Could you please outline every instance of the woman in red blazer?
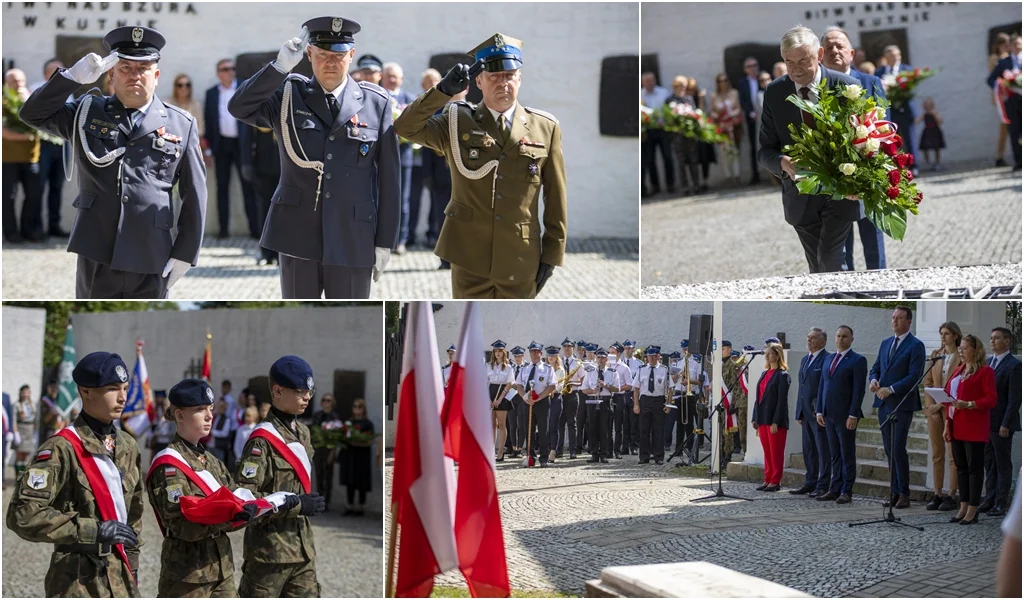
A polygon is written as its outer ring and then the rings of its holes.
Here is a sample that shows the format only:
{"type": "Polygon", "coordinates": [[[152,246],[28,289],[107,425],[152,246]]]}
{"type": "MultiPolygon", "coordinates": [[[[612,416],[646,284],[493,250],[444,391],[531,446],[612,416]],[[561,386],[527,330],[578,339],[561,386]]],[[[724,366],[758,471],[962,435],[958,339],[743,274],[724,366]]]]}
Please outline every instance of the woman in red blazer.
{"type": "Polygon", "coordinates": [[[985,346],[978,337],[969,334],[964,336],[959,347],[959,353],[962,363],[946,383],[945,390],[956,402],[945,411],[944,438],[950,442],[957,473],[961,500],[959,513],[950,520],[967,526],[978,522],[977,510],[981,500],[984,471],[984,461],[985,445],[989,440],[990,411],[998,403],[994,370],[985,363],[985,346]]]}
{"type": "Polygon", "coordinates": [[[764,483],[755,489],[760,491],[771,492],[779,491],[784,467],[786,442],[789,425],[788,396],[791,380],[784,357],[783,347],[776,343],[769,343],[765,351],[766,369],[760,378],[757,387],[757,397],[751,420],[755,428],[755,433],[761,442],[764,454],[764,483]]]}

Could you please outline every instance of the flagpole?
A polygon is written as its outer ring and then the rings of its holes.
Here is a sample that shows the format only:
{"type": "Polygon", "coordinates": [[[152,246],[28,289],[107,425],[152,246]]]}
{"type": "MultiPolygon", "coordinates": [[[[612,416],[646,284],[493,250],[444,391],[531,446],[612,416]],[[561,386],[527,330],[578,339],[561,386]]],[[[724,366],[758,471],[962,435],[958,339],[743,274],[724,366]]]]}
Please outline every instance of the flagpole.
{"type": "Polygon", "coordinates": [[[398,524],[397,519],[397,508],[398,506],[396,502],[392,502],[391,507],[391,527],[389,535],[387,554],[387,568],[385,597],[394,598],[395,550],[397,535],[398,524]]]}

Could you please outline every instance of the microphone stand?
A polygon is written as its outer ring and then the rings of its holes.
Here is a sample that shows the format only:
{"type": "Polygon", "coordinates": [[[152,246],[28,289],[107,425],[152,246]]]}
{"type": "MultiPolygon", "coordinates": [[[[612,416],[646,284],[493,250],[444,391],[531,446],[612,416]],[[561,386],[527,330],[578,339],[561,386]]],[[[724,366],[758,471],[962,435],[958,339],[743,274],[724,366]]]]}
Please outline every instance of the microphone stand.
{"type": "MultiPolygon", "coordinates": [[[[753,501],[753,499],[726,494],[723,490],[722,485],[722,474],[725,468],[720,459],[718,475],[718,486],[716,491],[710,495],[691,500],[691,502],[697,502],[725,498],[735,499],[749,501],[753,501]]],[[[726,398],[729,395],[735,386],[740,380],[749,367],[750,361],[748,360],[742,366],[735,381],[726,390],[726,398]]],[[[723,436],[728,433],[723,426],[723,431],[719,431],[719,442],[718,447],[712,449],[712,451],[721,453],[721,446],[724,442],[723,436]]],[[[719,412],[724,405],[724,402],[719,402],[717,406],[711,412],[709,417],[714,425],[714,419],[715,413],[719,412]]],[[[745,426],[745,424],[740,424],[740,426],[745,426]]]]}
{"type": "Polygon", "coordinates": [[[922,374],[914,385],[902,397],[885,421],[880,425],[880,429],[891,422],[890,431],[890,450],[888,458],[888,464],[890,472],[890,498],[888,504],[887,511],[883,510],[883,518],[875,520],[857,523],[849,523],[849,527],[882,523],[887,523],[911,528],[923,532],[925,528],[902,522],[900,518],[895,516],[893,512],[894,503],[891,492],[896,475],[895,471],[894,456],[896,451],[895,442],[895,431],[896,419],[899,409],[912,392],[918,388],[932,365],[932,364],[942,356],[928,359],[928,368],[924,369],[922,374]]]}

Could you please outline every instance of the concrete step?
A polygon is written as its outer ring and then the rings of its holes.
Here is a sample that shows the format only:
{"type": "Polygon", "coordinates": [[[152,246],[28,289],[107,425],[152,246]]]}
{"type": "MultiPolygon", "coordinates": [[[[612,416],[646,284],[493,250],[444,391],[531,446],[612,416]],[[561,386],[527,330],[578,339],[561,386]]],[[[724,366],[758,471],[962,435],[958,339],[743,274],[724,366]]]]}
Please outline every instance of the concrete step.
{"type": "MultiPolygon", "coordinates": [[[[887,457],[882,445],[876,445],[857,443],[856,448],[856,455],[858,459],[887,461],[887,457]]],[[[930,464],[927,450],[908,448],[908,453],[909,461],[912,467],[917,466],[926,467],[930,464]]]]}
{"type": "MultiPolygon", "coordinates": [[[[864,444],[878,446],[882,446],[883,443],[881,431],[877,429],[863,428],[858,427],[857,438],[857,444],[864,444]]],[[[927,451],[929,447],[929,439],[927,434],[914,433],[910,433],[908,439],[908,448],[910,449],[927,451]]]]}
{"type": "MultiPolygon", "coordinates": [[[[890,488],[887,480],[868,479],[858,477],[854,485],[854,495],[882,498],[889,498],[890,488]]],[[[763,467],[759,465],[750,465],[743,463],[728,463],[726,476],[731,480],[754,482],[759,483],[763,481],[763,467]]],[[[783,471],[782,483],[784,487],[793,488],[801,486],[804,480],[804,471],[788,468],[783,471]]],[[[910,496],[912,501],[928,501],[931,497],[932,491],[922,486],[911,484],[910,489],[910,496]]]]}
{"type": "MultiPolygon", "coordinates": [[[[911,424],[910,432],[928,434],[928,426],[927,417],[921,412],[915,412],[911,424]]],[[[869,428],[879,430],[879,421],[877,415],[870,415],[863,418],[859,421],[859,427],[869,428]]]]}
{"type": "MultiPolygon", "coordinates": [[[[873,459],[857,459],[857,478],[881,480],[888,481],[890,476],[888,462],[883,456],[883,460],[873,459]]],[[[910,484],[925,486],[927,482],[927,467],[911,465],[910,484]]],[[[802,454],[791,454],[790,459],[790,467],[803,474],[806,469],[802,454]]]]}

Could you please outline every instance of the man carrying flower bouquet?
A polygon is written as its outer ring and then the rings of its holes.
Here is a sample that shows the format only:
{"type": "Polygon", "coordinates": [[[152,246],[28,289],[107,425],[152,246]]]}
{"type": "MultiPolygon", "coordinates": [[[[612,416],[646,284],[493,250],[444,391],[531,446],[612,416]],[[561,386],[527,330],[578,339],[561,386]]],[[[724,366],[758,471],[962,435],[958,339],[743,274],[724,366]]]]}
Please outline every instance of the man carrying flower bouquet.
{"type": "MultiPolygon", "coordinates": [[[[1009,90],[1004,94],[1003,103],[1009,122],[1008,127],[1014,155],[1014,171],[1021,171],[1022,166],[1021,145],[1022,119],[1022,102],[1019,86],[1015,91],[1009,90]]],[[[998,79],[1007,79],[1007,75],[1015,75],[1019,78],[1022,68],[1022,41],[1020,35],[1014,35],[1011,39],[1011,53],[999,61],[987,80],[989,87],[995,87],[998,79]]]]}
{"type": "Polygon", "coordinates": [[[795,181],[798,167],[794,160],[782,152],[783,147],[794,142],[789,129],[790,123],[797,127],[804,123],[813,126],[814,117],[786,100],[793,93],[810,102],[817,102],[816,84],[824,79],[830,89],[840,85],[859,86],[858,79],[825,68],[821,63],[824,51],[813,31],[799,25],[786,32],[782,39],[780,49],[788,69],[788,73],[769,84],[765,92],[758,155],[759,164],[781,179],[785,220],[794,227],[800,239],[811,274],[845,270],[845,251],[847,238],[852,230],[852,223],[860,217],[860,206],[858,202],[833,201],[827,195],[807,195],[799,193],[795,181]]]}

